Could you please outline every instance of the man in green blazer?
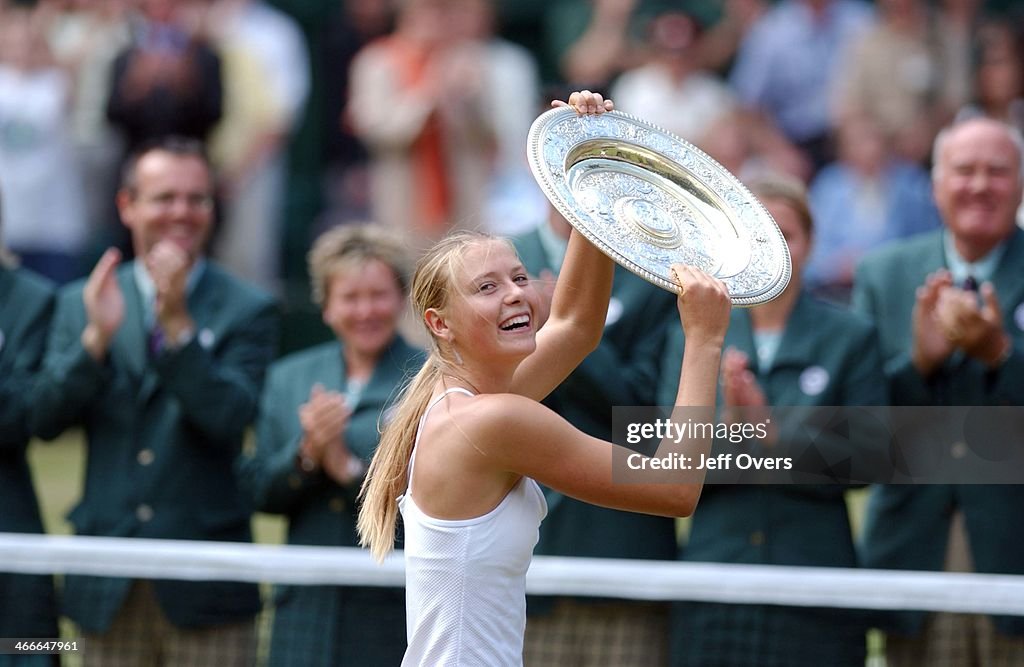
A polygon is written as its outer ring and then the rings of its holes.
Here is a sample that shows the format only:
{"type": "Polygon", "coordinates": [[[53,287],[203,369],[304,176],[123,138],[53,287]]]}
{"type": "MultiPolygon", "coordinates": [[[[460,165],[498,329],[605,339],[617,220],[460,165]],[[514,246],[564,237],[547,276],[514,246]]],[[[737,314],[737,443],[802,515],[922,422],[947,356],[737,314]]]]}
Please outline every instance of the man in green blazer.
{"type": "MultiPolygon", "coordinates": [[[[674,321],[675,298],[668,292],[655,287],[617,265],[604,333],[599,347],[543,402],[587,434],[610,441],[612,433],[612,406],[653,405],[660,354],[666,322],[674,321]]],[[[659,665],[667,660],[667,605],[606,600],[530,597],[523,660],[530,665],[659,665]]],[[[582,557],[673,559],[676,549],[674,519],[601,508],[546,490],[549,511],[541,526],[536,554],[582,557]]],[[[513,241],[528,273],[540,280],[539,289],[552,285],[563,258],[570,230],[569,224],[552,208],[547,223],[513,241]]]]}
{"type": "MultiPolygon", "coordinates": [[[[994,120],[975,118],[945,129],[935,141],[933,177],[934,194],[946,228],[883,249],[868,257],[857,270],[853,304],[877,321],[893,404],[911,406],[1024,406],[1024,233],[1015,225],[1015,213],[1022,196],[1022,139],[1018,131],[994,120]]],[[[863,547],[867,567],[1024,574],[1024,514],[1024,486],[949,485],[876,487],[868,508],[863,547]]],[[[902,612],[877,618],[888,634],[887,650],[889,665],[928,664],[956,665],[990,664],[1000,655],[1009,664],[1024,664],[1024,618],[902,612]]],[[[961,423],[942,430],[949,435],[934,443],[934,450],[956,457],[961,423]]]]}
{"type": "MultiPolygon", "coordinates": [[[[0,508],[0,532],[27,533],[43,533],[43,527],[25,451],[31,435],[29,420],[32,382],[40,362],[53,308],[53,287],[46,281],[25,270],[19,270],[0,244],[0,508]]],[[[0,637],[53,638],[58,637],[57,614],[52,576],[19,575],[0,572],[0,637]]],[[[11,665],[51,665],[50,656],[0,656],[0,667],[11,665]]]]}
{"type": "MultiPolygon", "coordinates": [[[[67,286],[60,294],[35,397],[34,428],[43,438],[53,438],[72,425],[84,426],[88,446],[84,496],[68,517],[80,535],[250,542],[250,505],[239,492],[233,470],[245,430],[255,416],[264,373],[276,350],[276,319],[271,299],[236,279],[202,256],[213,222],[213,184],[210,166],[198,141],[170,138],[144,147],[129,160],[117,202],[122,221],[131,233],[136,260],[122,264],[118,250],[107,250],[86,281],[67,286]]],[[[255,584],[230,582],[134,581],[128,579],[68,576],[64,585],[64,610],[80,627],[90,647],[83,655],[86,664],[249,664],[254,650],[253,617],[261,605],[255,584]]]]}

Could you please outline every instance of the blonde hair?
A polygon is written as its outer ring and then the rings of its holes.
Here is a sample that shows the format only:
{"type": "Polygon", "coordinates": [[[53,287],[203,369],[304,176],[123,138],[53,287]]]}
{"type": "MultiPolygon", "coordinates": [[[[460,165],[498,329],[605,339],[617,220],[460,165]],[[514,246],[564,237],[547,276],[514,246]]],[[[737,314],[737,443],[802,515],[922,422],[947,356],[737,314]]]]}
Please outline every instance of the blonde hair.
{"type": "Polygon", "coordinates": [[[313,302],[322,308],[327,297],[331,278],[338,272],[354,267],[359,267],[371,261],[380,261],[394,272],[401,293],[405,294],[407,290],[410,260],[405,244],[398,234],[380,225],[363,223],[344,225],[330,229],[319,236],[307,256],[313,302]]]}
{"type": "MultiPolygon", "coordinates": [[[[430,336],[429,355],[422,368],[403,391],[397,403],[391,420],[385,427],[359,494],[360,507],[357,526],[361,545],[369,548],[376,560],[382,560],[394,547],[398,512],[397,497],[406,492],[408,481],[408,468],[420,419],[430,400],[436,384],[445,375],[459,375],[451,347],[440,345],[435,337],[430,336]]],[[[421,258],[413,276],[410,296],[415,313],[421,320],[428,309],[443,311],[458,290],[455,280],[464,253],[472,247],[493,242],[509,242],[481,232],[459,231],[444,238],[421,258]]]]}

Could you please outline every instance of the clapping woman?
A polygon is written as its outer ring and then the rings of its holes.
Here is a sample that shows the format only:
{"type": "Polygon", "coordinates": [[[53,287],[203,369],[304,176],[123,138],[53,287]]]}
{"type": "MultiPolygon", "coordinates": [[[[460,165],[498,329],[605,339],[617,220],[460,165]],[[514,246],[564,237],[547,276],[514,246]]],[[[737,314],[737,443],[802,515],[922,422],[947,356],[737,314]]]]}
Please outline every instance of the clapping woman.
{"type": "MultiPolygon", "coordinates": [[[[786,239],[792,261],[793,277],[784,293],[770,303],[732,313],[723,355],[720,396],[724,418],[746,423],[762,422],[773,406],[859,406],[886,405],[887,395],[879,348],[872,323],[845,310],[813,299],[803,290],[801,276],[811,250],[813,226],[803,184],[788,177],[764,175],[747,184],[774,217],[786,239]]],[[[681,557],[689,561],[784,565],[854,567],[857,559],[844,495],[847,487],[838,484],[770,486],[744,484],[708,486],[681,557]]],[[[856,612],[776,606],[682,603],[674,608],[671,644],[672,665],[729,667],[864,666],[866,625],[856,612]]],[[[674,329],[668,333],[658,402],[669,403],[678,388],[669,374],[692,342],[674,329]]],[[[756,456],[782,455],[799,430],[772,426],[765,441],[748,441],[737,446],[756,456]]]]}
{"type": "MultiPolygon", "coordinates": [[[[288,544],[343,546],[356,546],[356,497],[365,469],[379,440],[378,424],[388,419],[387,407],[406,378],[418,370],[424,356],[398,336],[397,325],[404,308],[408,271],[404,240],[377,225],[337,227],[318,238],[308,258],[315,300],[321,307],[323,320],[335,334],[336,340],[290,355],[270,368],[257,429],[257,447],[252,457],[243,460],[241,468],[259,510],[284,515],[288,521],[288,544]]],[[[400,621],[404,613],[402,590],[368,587],[284,586],[276,589],[270,665],[331,665],[394,666],[402,657],[405,640],[400,621]]]]}

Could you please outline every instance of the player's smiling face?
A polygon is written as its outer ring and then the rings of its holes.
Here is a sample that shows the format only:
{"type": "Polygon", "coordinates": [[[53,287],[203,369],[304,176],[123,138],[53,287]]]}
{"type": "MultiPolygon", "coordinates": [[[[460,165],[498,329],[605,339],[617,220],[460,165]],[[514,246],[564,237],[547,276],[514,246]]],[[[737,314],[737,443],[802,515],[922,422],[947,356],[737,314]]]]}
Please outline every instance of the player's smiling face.
{"type": "Polygon", "coordinates": [[[445,318],[451,331],[455,347],[462,356],[487,359],[524,358],[534,351],[537,326],[535,315],[538,309],[539,298],[520,259],[508,243],[500,241],[489,241],[471,245],[463,254],[457,265],[454,280],[457,290],[445,310],[445,318]]]}

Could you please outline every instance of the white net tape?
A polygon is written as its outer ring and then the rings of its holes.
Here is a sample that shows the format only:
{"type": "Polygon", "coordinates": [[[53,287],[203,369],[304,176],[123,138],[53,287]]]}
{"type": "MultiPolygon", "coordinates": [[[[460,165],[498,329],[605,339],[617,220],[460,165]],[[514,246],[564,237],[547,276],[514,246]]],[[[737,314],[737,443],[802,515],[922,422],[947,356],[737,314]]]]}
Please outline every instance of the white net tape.
{"type": "MultiPolygon", "coordinates": [[[[567,558],[535,556],[526,580],[529,593],[610,597],[643,600],[684,600],[873,609],[906,609],[974,613],[1024,615],[1024,576],[854,569],[691,563],[610,559],[567,558]]],[[[401,551],[379,565],[362,549],[137,539],[0,534],[0,571],[39,574],[81,574],[155,579],[224,580],[310,585],[402,586],[405,580],[401,551]]]]}

